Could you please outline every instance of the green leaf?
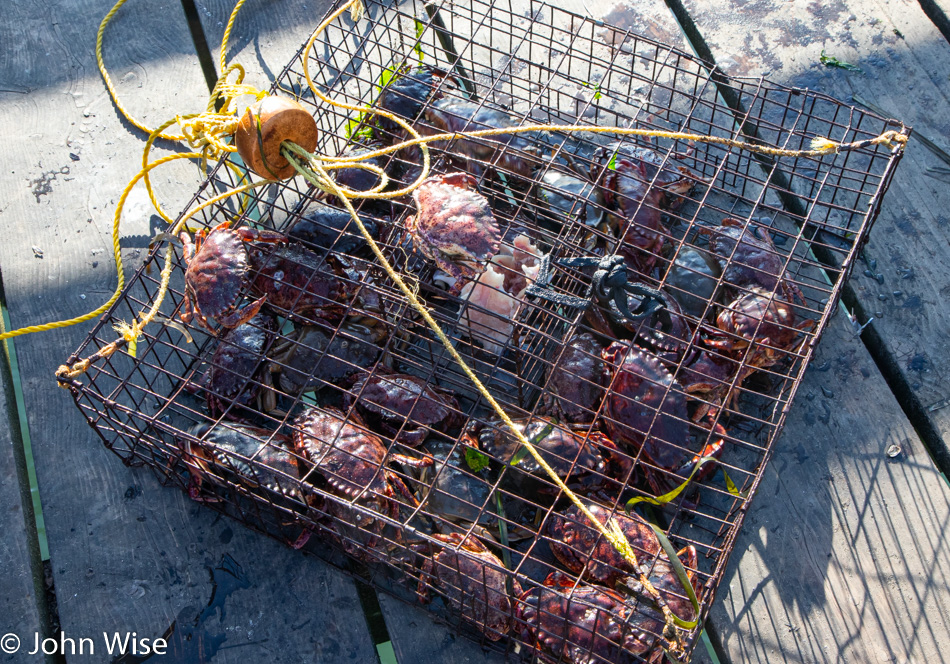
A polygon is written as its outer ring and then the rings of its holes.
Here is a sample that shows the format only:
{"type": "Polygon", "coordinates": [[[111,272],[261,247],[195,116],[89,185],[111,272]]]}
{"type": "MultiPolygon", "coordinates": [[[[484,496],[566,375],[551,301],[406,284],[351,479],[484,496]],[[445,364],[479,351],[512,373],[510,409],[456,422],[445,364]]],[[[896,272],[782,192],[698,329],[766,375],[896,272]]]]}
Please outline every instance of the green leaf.
{"type": "Polygon", "coordinates": [[[414,50],[421,65],[423,61],[423,52],[421,45],[420,39],[425,30],[425,25],[417,19],[414,19],[415,25],[415,29],[417,41],[414,47],[414,50]]]}
{"type": "Polygon", "coordinates": [[[626,510],[629,512],[637,503],[644,502],[655,505],[661,506],[675,499],[691,482],[696,473],[709,461],[716,461],[715,457],[710,455],[702,457],[695,466],[687,479],[681,484],[669,492],[658,497],[644,496],[636,497],[629,500],[626,504],[626,510]]]}
{"type": "Polygon", "coordinates": [[[742,499],[746,499],[749,493],[748,490],[743,492],[739,491],[737,487],[723,467],[722,470],[725,480],[727,489],[729,493],[737,497],[742,499]]]}
{"type": "MultiPolygon", "coordinates": [[[[688,575],[674,548],[668,539],[664,531],[648,521],[647,523],[656,534],[662,548],[666,554],[678,579],[683,586],[697,616],[699,615],[699,603],[692,585],[689,581],[688,575]]],[[[677,626],[686,629],[693,629],[698,623],[698,617],[691,621],[686,621],[673,614],[673,620],[677,626]]]]}
{"type": "Polygon", "coordinates": [[[580,84],[584,87],[593,88],[594,92],[593,99],[597,100],[601,99],[602,95],[600,82],[592,86],[589,82],[584,82],[580,84]]]}
{"type": "Polygon", "coordinates": [[[864,72],[861,68],[855,65],[840,60],[833,56],[827,56],[823,49],[820,55],[820,63],[827,67],[835,67],[855,72],[864,72]]]}
{"type": "Polygon", "coordinates": [[[470,469],[474,472],[479,472],[489,466],[489,457],[478,450],[469,446],[465,451],[465,460],[470,469]]]}
{"type": "Polygon", "coordinates": [[[502,497],[499,491],[495,491],[494,495],[496,506],[496,512],[498,516],[499,540],[503,547],[502,551],[504,564],[507,569],[512,569],[511,559],[509,547],[507,524],[505,520],[505,513],[502,501],[502,497]]]}
{"type": "MultiPolygon", "coordinates": [[[[553,428],[557,423],[556,419],[552,418],[539,432],[532,437],[528,439],[531,444],[536,446],[541,441],[545,439],[552,432],[553,428]]],[[[509,466],[515,466],[523,459],[528,452],[528,447],[522,446],[511,458],[508,463],[509,466]]]]}

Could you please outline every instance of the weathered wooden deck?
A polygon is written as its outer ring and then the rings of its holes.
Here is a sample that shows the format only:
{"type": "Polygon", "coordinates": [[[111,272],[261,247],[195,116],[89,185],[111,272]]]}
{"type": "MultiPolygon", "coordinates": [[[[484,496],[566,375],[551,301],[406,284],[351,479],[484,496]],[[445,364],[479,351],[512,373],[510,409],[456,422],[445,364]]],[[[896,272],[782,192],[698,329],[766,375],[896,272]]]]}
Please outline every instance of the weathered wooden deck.
{"type": "MultiPolygon", "coordinates": [[[[950,488],[938,468],[949,469],[950,414],[947,251],[950,238],[950,164],[912,139],[845,299],[861,320],[875,319],[859,338],[843,314],[829,328],[802,386],[718,593],[708,628],[721,662],[941,662],[950,658],[950,488]],[[896,443],[903,452],[893,460],[884,451],[896,443]]],[[[175,491],[163,490],[146,471],[126,468],[100,444],[52,373],[88,331],[81,326],[16,339],[15,347],[49,550],[49,562],[41,561],[22,455],[21,433],[9,373],[0,382],[0,442],[0,633],[17,633],[24,647],[0,661],[29,662],[33,639],[55,620],[71,638],[130,631],[153,639],[171,630],[176,662],[372,662],[382,635],[370,632],[365,616],[375,597],[337,570],[219,518],[175,491]]],[[[0,182],[0,265],[10,322],[17,327],[80,314],[107,298],[114,285],[109,234],[116,198],[141,161],[142,138],[115,111],[97,72],[93,49],[96,29],[112,0],[21,1],[0,13],[0,126],[4,126],[5,166],[0,182]]],[[[760,2],[709,0],[565,0],[564,6],[696,52],[717,63],[728,75],[759,76],[875,105],[950,151],[950,36],[934,25],[949,26],[946,3],[929,0],[775,0],[760,2]],[[820,66],[821,50],[862,68],[858,73],[820,66]]],[[[202,34],[215,54],[233,2],[229,0],[131,0],[109,28],[106,58],[129,111],[152,125],[175,113],[202,109],[208,91],[192,36],[202,34]],[[200,24],[189,25],[184,7],[192,8],[200,24]]],[[[309,34],[326,8],[325,0],[249,1],[236,26],[229,56],[247,66],[249,79],[264,88],[309,34]]],[[[399,663],[500,661],[433,623],[422,610],[382,596],[377,599],[399,663]]],[[[131,270],[139,265],[152,228],[146,193],[135,192],[126,208],[123,251],[131,270]]],[[[170,211],[179,209],[196,185],[197,171],[185,166],[161,169],[155,183],[170,211]]],[[[693,661],[709,661],[701,645],[693,661]]]]}

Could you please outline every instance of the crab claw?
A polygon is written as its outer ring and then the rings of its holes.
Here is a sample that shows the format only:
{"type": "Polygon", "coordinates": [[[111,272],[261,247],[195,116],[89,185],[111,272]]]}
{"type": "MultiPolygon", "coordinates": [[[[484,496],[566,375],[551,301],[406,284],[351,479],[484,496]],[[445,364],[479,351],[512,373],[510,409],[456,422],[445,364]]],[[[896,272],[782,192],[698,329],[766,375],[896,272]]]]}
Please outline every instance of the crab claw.
{"type": "Polygon", "coordinates": [[[235,311],[228,315],[221,318],[219,322],[223,327],[230,328],[234,328],[246,323],[259,313],[262,306],[266,300],[266,295],[265,295],[244,307],[235,311]]]}

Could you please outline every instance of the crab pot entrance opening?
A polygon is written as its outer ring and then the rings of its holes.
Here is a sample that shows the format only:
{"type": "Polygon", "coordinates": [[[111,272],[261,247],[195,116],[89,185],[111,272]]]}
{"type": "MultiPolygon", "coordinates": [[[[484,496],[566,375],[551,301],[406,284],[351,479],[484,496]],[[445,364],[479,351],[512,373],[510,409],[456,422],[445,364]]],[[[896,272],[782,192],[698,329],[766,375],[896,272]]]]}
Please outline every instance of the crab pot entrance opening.
{"type": "MultiPolygon", "coordinates": [[[[620,523],[638,558],[635,568],[621,558],[505,428],[376,260],[341,204],[296,178],[208,207],[192,222],[210,229],[235,219],[218,244],[231,246],[228,262],[209,249],[198,257],[228,271],[229,291],[187,274],[180,250],[158,248],[76,354],[89,355],[113,340],[112,325],[145,309],[157,291],[159,253],[174,250],[177,265],[162,313],[169,322],[149,326],[134,358],[121,352],[93,366],[73,391],[78,405],[109,449],[208,506],[333,564],[411,603],[425,602],[435,617],[491,648],[530,658],[578,662],[650,660],[667,637],[658,606],[665,604],[683,620],[706,617],[736,535],[811,354],[872,223],[901,152],[880,148],[769,163],[740,150],[708,145],[548,130],[432,144],[433,178],[413,195],[390,201],[357,200],[357,211],[386,257],[419,295],[457,350],[542,457],[598,517],[620,523]],[[623,316],[645,304],[643,290],[614,288],[603,301],[589,295],[622,265],[629,281],[658,289],[667,306],[638,321],[623,316]],[[263,298],[260,312],[229,330],[239,311],[263,298]],[[180,314],[196,304],[214,332],[180,314]],[[660,506],[650,502],[687,482],[687,488],[660,506]],[[671,557],[650,524],[661,531],[676,555],[671,557]],[[695,611],[681,573],[699,598],[695,611]]],[[[547,123],[671,130],[741,139],[735,118],[699,61],[670,47],[541,3],[474,0],[466,6],[368,3],[360,24],[342,18],[282,71],[273,90],[293,90],[318,122],[321,152],[355,154],[405,138],[393,123],[318,104],[301,83],[304,56],[320,87],[342,101],[397,112],[426,134],[547,123]]],[[[765,144],[805,149],[816,135],[847,142],[876,137],[894,123],[813,92],[737,79],[729,84],[765,144]]],[[[376,160],[399,183],[418,178],[419,151],[404,149],[376,160]]],[[[236,185],[238,172],[219,163],[191,204],[236,185]]],[[[375,180],[354,169],[336,173],[349,186],[372,188],[375,180]]],[[[699,635],[696,628],[675,635],[688,653],[699,635]]]]}

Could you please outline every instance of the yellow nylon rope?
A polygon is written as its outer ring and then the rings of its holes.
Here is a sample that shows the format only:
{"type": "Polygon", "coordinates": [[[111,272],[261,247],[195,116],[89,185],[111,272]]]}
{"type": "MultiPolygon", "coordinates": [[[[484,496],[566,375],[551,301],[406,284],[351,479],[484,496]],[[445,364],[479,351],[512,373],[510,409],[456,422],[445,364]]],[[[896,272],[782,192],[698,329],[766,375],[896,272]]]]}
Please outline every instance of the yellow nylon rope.
{"type": "MultiPolygon", "coordinates": [[[[348,8],[354,21],[358,21],[363,12],[361,0],[350,0],[319,24],[304,48],[303,68],[308,85],[315,96],[328,105],[360,113],[373,112],[397,122],[413,137],[405,142],[352,158],[313,155],[292,144],[283,144],[285,155],[302,176],[321,190],[333,193],[340,199],[386,272],[433,331],[462,370],[485,400],[555,483],[634,569],[640,570],[635,553],[614,519],[602,524],[564,483],[531,443],[516,427],[504,410],[461,357],[424,305],[387,260],[358,216],[351,202],[355,198],[389,199],[406,195],[415,190],[428,175],[430,164],[428,144],[437,141],[543,131],[586,132],[692,141],[726,146],[773,156],[812,157],[875,145],[883,145],[891,149],[906,145],[906,137],[896,131],[889,131],[873,139],[843,144],[824,138],[814,138],[810,150],[788,150],[726,138],[681,132],[628,128],[541,124],[441,134],[423,137],[403,119],[391,114],[333,100],[319,91],[310,74],[308,55],[319,35],[348,8]],[[422,173],[414,183],[396,191],[384,192],[389,180],[383,170],[360,161],[388,154],[410,146],[419,146],[423,155],[422,173]],[[369,191],[360,192],[341,187],[330,177],[330,171],[342,168],[363,168],[378,174],[381,182],[369,191]]],[[[119,277],[118,288],[107,303],[83,317],[18,330],[0,335],[0,339],[82,322],[101,314],[117,300],[124,285],[118,239],[119,223],[124,202],[134,185],[144,177],[150,198],[162,217],[171,222],[154,195],[148,175],[153,168],[176,159],[198,158],[205,162],[236,150],[224,139],[232,134],[238,121],[230,107],[237,96],[251,93],[259,99],[265,94],[243,83],[244,71],[239,65],[226,66],[227,44],[238,13],[246,0],[238,0],[230,16],[222,41],[220,54],[221,76],[212,93],[205,113],[176,117],[152,131],[132,117],[120,102],[102,58],[102,44],[105,27],[126,0],[119,0],[100,24],[96,45],[97,62],[107,88],[118,110],[135,126],[149,134],[143,154],[143,166],[120,196],[113,224],[113,243],[119,277]],[[148,163],[148,153],[157,138],[187,142],[200,152],[177,154],[148,163]],[[182,135],[165,134],[163,130],[176,123],[182,128],[182,135]],[[235,71],[239,73],[235,83],[227,82],[228,76],[235,71]],[[219,113],[214,110],[219,99],[225,101],[219,113]]],[[[143,329],[156,315],[167,291],[173,264],[171,249],[166,252],[159,290],[149,311],[131,324],[120,323],[117,327],[122,337],[85,360],[59,369],[56,375],[62,379],[71,379],[80,375],[96,360],[107,356],[126,343],[133,343],[143,329]]],[[[640,581],[662,610],[673,648],[680,646],[673,624],[690,629],[697,623],[683,621],[674,615],[644,574],[640,573],[640,581]]],[[[229,197],[272,182],[264,180],[241,185],[204,202],[182,216],[171,232],[173,236],[200,210],[229,197]]]]}

